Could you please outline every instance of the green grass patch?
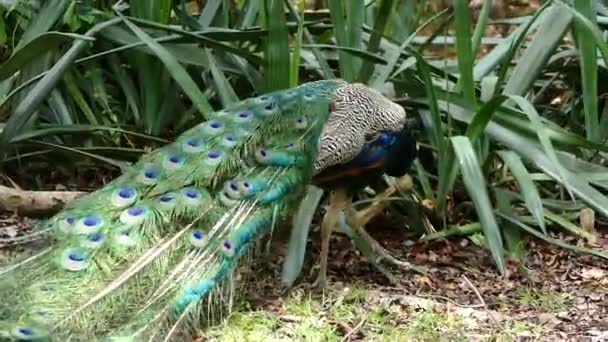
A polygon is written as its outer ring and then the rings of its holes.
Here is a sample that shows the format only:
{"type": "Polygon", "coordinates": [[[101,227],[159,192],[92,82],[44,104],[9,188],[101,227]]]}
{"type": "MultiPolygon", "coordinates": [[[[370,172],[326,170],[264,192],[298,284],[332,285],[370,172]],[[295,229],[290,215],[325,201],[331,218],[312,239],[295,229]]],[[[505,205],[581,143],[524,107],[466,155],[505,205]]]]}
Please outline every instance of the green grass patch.
{"type": "Polygon", "coordinates": [[[571,300],[571,296],[569,294],[552,291],[526,288],[518,291],[516,301],[521,305],[528,308],[540,311],[551,312],[562,311],[571,300]]]}

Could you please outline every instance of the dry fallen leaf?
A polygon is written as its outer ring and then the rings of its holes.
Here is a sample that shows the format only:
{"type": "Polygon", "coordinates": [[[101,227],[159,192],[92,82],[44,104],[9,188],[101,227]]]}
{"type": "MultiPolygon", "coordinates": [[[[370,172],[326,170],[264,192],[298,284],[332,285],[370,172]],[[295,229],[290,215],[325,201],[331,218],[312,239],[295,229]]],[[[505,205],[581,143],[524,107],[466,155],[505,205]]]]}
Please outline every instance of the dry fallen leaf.
{"type": "Polygon", "coordinates": [[[587,268],[589,269],[585,269],[581,272],[581,276],[585,279],[600,279],[606,276],[606,271],[598,268],[587,268]]]}

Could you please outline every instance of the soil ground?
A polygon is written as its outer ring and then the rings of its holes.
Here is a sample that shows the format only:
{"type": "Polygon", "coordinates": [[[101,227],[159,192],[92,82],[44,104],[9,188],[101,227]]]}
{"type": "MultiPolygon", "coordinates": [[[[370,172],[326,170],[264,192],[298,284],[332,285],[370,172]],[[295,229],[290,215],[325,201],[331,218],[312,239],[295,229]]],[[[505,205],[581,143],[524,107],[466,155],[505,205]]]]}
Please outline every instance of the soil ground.
{"type": "MultiPolygon", "coordinates": [[[[466,239],[454,239],[423,243],[417,243],[395,228],[377,226],[371,233],[396,256],[428,269],[428,275],[397,271],[393,274],[400,278],[401,286],[394,286],[362,258],[346,237],[336,236],[332,241],[329,271],[331,286],[324,292],[306,286],[315,280],[319,233],[312,233],[304,276],[297,287],[285,293],[280,289],[281,247],[285,244],[276,243],[277,249],[263,264],[264,274],[249,293],[248,303],[250,311],[240,311],[223,325],[202,335],[213,340],[266,340],[269,336],[272,340],[341,341],[408,341],[412,340],[435,341],[608,341],[608,262],[600,258],[565,250],[532,238],[527,240],[527,250],[531,252],[520,267],[510,261],[508,276],[499,276],[488,252],[466,239]]],[[[601,244],[608,247],[608,230],[599,231],[601,244]]]]}
{"type": "MultiPolygon", "coordinates": [[[[428,269],[428,275],[409,272],[394,271],[401,284],[396,287],[362,258],[347,237],[336,235],[332,239],[329,268],[330,284],[328,289],[321,291],[308,286],[316,277],[320,235],[316,229],[311,234],[303,274],[294,287],[286,291],[279,286],[284,242],[277,238],[271,245],[272,253],[257,264],[255,282],[249,287],[243,303],[236,306],[226,322],[201,333],[195,340],[246,341],[470,341],[608,341],[608,261],[599,258],[562,249],[532,238],[528,238],[525,264],[518,267],[513,262],[509,262],[509,274],[503,277],[498,274],[486,250],[466,239],[459,238],[421,243],[409,238],[406,231],[377,222],[368,231],[397,257],[428,269]]],[[[11,235],[31,224],[29,219],[5,215],[0,221],[0,236],[11,235]]],[[[601,229],[599,243],[608,247],[608,230],[601,229]]]]}

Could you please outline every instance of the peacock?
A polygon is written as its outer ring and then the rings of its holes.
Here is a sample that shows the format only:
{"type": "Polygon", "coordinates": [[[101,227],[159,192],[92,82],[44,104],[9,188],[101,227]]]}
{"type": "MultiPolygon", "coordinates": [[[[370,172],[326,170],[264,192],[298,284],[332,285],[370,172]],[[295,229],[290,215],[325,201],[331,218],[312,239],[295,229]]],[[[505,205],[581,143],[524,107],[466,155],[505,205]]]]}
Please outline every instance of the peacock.
{"type": "Polygon", "coordinates": [[[41,249],[0,269],[0,340],[55,341],[141,341],[189,340],[192,332],[219,317],[230,307],[239,291],[236,285],[241,267],[252,257],[264,238],[270,235],[280,221],[292,214],[302,199],[309,183],[330,191],[330,205],[322,224],[321,266],[316,285],[325,286],[329,238],[343,212],[353,225],[349,209],[355,189],[383,173],[398,176],[405,174],[416,154],[416,145],[407,123],[405,109],[365,85],[335,79],[317,81],[247,99],[209,114],[206,121],[184,132],[173,143],[149,153],[104,187],[77,200],[50,219],[40,222],[31,233],[45,242],[41,249]]]}

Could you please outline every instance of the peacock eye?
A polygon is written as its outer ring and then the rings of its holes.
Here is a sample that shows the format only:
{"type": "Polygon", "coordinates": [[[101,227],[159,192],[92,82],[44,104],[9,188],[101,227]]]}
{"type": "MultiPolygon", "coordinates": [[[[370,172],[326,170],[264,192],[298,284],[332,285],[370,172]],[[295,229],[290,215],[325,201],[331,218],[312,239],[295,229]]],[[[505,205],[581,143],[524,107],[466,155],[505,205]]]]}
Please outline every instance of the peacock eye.
{"type": "Polygon", "coordinates": [[[187,144],[192,147],[197,147],[201,145],[200,140],[195,138],[192,138],[187,141],[187,144]]]}
{"type": "Polygon", "coordinates": [[[83,222],[85,226],[89,227],[93,227],[99,224],[101,220],[98,216],[88,216],[90,217],[86,217],[83,222]]]}
{"type": "Polygon", "coordinates": [[[163,163],[163,167],[166,169],[171,169],[169,170],[175,169],[183,165],[185,158],[179,155],[169,155],[165,160],[163,163]]]}
{"type": "Polygon", "coordinates": [[[307,126],[307,121],[305,117],[300,117],[296,119],[295,128],[301,130],[301,129],[305,129],[308,125],[307,126]]]}
{"type": "Polygon", "coordinates": [[[122,246],[131,247],[137,244],[137,238],[138,234],[135,232],[130,229],[132,228],[126,227],[122,227],[121,229],[115,232],[114,237],[115,240],[118,245],[122,246]]]}
{"type": "MultiPolygon", "coordinates": [[[[11,334],[16,340],[23,341],[30,341],[37,340],[43,337],[44,337],[44,333],[39,332],[35,329],[37,328],[32,328],[25,326],[20,326],[13,329],[11,334]]],[[[5,338],[9,338],[9,340],[13,340],[6,336],[5,337],[5,338]]]]}
{"type": "Polygon", "coordinates": [[[174,200],[174,195],[170,193],[165,193],[167,194],[163,194],[160,198],[160,201],[163,203],[168,203],[174,200]]]}
{"type": "Polygon", "coordinates": [[[144,176],[149,179],[155,179],[159,177],[160,173],[158,170],[154,169],[150,169],[145,171],[144,176]]]}
{"type": "Polygon", "coordinates": [[[204,247],[207,243],[208,239],[205,233],[199,230],[194,230],[190,236],[190,243],[195,247],[199,248],[204,247]]]}
{"type": "Polygon", "coordinates": [[[137,191],[132,187],[124,187],[118,189],[112,194],[111,198],[111,202],[114,206],[119,208],[128,206],[132,204],[136,199],[137,191]]]}
{"type": "Polygon", "coordinates": [[[128,211],[129,215],[134,216],[139,216],[143,214],[144,213],[144,209],[140,207],[135,207],[128,209],[128,211]]]}
{"type": "Polygon", "coordinates": [[[190,198],[196,198],[198,197],[198,193],[196,191],[192,190],[187,190],[185,193],[186,196],[190,198]]]}
{"type": "Polygon", "coordinates": [[[73,252],[68,254],[68,259],[72,261],[81,262],[85,260],[85,258],[83,255],[73,252]]]}
{"type": "Polygon", "coordinates": [[[183,151],[187,153],[195,153],[199,152],[203,150],[203,145],[201,140],[197,138],[191,138],[187,140],[183,146],[183,151]]]}
{"type": "Polygon", "coordinates": [[[82,250],[67,249],[64,253],[61,262],[61,266],[65,269],[69,271],[79,271],[85,269],[88,265],[88,261],[86,256],[82,250]]]}
{"type": "Polygon", "coordinates": [[[215,135],[223,131],[224,127],[224,125],[219,121],[215,120],[211,120],[204,123],[200,126],[202,129],[203,134],[208,135],[215,135]]]}
{"type": "Polygon", "coordinates": [[[96,233],[89,237],[89,240],[95,242],[97,242],[103,239],[103,234],[99,233],[96,233]]]}
{"type": "Polygon", "coordinates": [[[135,191],[133,188],[129,187],[128,188],[124,188],[120,190],[118,194],[121,198],[126,199],[133,197],[135,195],[135,191]]]}
{"type": "Polygon", "coordinates": [[[211,151],[207,156],[207,160],[208,164],[215,165],[216,165],[221,161],[222,153],[219,151],[211,151]]]}
{"type": "Polygon", "coordinates": [[[27,328],[18,328],[18,329],[19,334],[26,336],[30,336],[34,335],[34,333],[33,329],[27,328]]]}
{"type": "Polygon", "coordinates": [[[74,228],[74,233],[79,234],[89,234],[100,228],[102,224],[102,218],[97,215],[88,215],[83,218],[77,222],[74,228]]]}
{"type": "Polygon", "coordinates": [[[98,233],[91,234],[89,235],[81,242],[84,247],[91,248],[97,248],[101,246],[103,244],[104,240],[104,236],[102,233],[98,232],[98,233]]]}
{"type": "Polygon", "coordinates": [[[136,206],[137,207],[132,207],[122,212],[119,218],[122,223],[126,225],[133,225],[141,223],[147,215],[148,209],[144,207],[136,206]]]}

